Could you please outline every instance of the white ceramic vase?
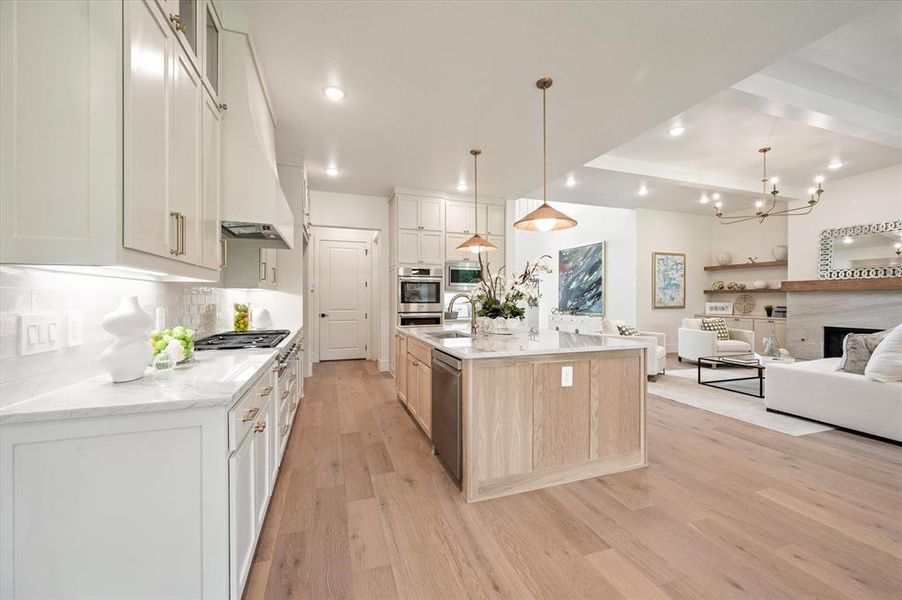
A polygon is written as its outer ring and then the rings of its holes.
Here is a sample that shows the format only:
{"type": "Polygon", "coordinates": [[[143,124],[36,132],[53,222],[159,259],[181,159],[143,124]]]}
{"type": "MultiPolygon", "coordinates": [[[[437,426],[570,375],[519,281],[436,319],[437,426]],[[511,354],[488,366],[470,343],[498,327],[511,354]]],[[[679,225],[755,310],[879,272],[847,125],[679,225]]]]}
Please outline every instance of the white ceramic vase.
{"type": "Polygon", "coordinates": [[[763,280],[756,280],[752,282],[752,287],[756,289],[764,289],[768,288],[768,282],[763,280]]]}
{"type": "Polygon", "coordinates": [[[788,256],[788,245],[783,244],[773,246],[771,250],[773,256],[775,260],[786,260],[788,256]]]}
{"type": "Polygon", "coordinates": [[[114,336],[114,341],[101,355],[100,360],[109,373],[114,383],[131,381],[142,377],[152,358],[152,352],[148,338],[148,333],[153,323],[151,315],[142,308],[136,296],[124,296],[118,308],[104,317],[101,324],[104,330],[114,336]]]}
{"type": "Polygon", "coordinates": [[[726,265],[732,263],[732,255],[727,252],[719,252],[715,258],[719,265],[726,265]]]}

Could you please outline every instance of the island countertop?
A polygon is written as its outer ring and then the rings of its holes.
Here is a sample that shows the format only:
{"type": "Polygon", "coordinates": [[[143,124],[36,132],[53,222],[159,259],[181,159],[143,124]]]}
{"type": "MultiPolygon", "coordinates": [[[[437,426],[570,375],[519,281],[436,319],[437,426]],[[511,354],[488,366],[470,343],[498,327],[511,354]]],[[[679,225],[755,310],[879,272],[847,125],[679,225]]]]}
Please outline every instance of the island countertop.
{"type": "Polygon", "coordinates": [[[545,329],[539,330],[537,334],[530,336],[526,331],[511,335],[474,335],[470,337],[455,337],[441,338],[434,335],[450,332],[456,332],[469,335],[470,331],[469,325],[456,324],[439,326],[409,327],[399,328],[398,333],[413,337],[443,352],[464,360],[592,352],[634,349],[644,349],[644,343],[623,338],[615,339],[598,335],[578,334],[545,329]]]}

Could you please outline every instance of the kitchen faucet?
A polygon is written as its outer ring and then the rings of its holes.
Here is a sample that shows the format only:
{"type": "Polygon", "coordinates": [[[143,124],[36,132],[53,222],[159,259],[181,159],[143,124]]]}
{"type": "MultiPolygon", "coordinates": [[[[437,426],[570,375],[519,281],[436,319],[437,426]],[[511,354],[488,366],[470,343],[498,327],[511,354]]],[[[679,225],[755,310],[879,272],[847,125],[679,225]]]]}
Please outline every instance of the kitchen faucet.
{"type": "Polygon", "coordinates": [[[475,335],[477,331],[476,322],[476,306],[471,296],[465,293],[458,293],[451,298],[448,308],[448,312],[453,312],[453,308],[456,301],[462,298],[467,300],[471,305],[471,334],[475,335]]]}

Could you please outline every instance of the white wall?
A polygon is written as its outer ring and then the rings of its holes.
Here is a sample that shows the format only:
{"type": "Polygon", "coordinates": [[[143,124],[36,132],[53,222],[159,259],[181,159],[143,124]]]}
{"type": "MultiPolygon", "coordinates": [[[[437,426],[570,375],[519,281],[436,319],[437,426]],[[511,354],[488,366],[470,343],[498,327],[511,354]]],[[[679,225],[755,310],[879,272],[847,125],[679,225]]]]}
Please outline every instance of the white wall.
{"type": "Polygon", "coordinates": [[[710,278],[703,269],[704,265],[712,264],[712,227],[717,224],[712,216],[652,210],[636,210],[636,240],[638,267],[634,275],[637,281],[637,317],[635,321],[640,329],[666,333],[669,353],[677,350],[677,330],[682,319],[704,312],[705,295],[703,291],[710,283],[710,278]],[[652,293],[653,264],[653,252],[673,252],[686,254],[686,296],[685,309],[654,309],[652,293]]]}
{"type": "Polygon", "coordinates": [[[809,215],[801,217],[789,217],[788,222],[789,257],[788,280],[817,280],[820,233],[826,229],[871,223],[902,218],[902,164],[888,168],[839,179],[832,179],[824,183],[825,191],[819,203],[809,215]]]}
{"type": "MultiPolygon", "coordinates": [[[[320,227],[364,230],[378,233],[377,243],[374,247],[374,268],[375,300],[372,312],[380,317],[377,327],[378,349],[378,367],[380,371],[387,371],[389,367],[389,328],[393,320],[389,314],[389,266],[388,262],[389,218],[388,198],[375,196],[326,192],[310,190],[310,219],[313,227],[320,227]]],[[[315,298],[311,297],[308,285],[308,306],[315,307],[315,298]]],[[[309,272],[310,282],[315,284],[316,273],[312,267],[309,272]]],[[[316,252],[309,248],[311,256],[316,252]]],[[[317,342],[311,338],[311,343],[317,342]]]]}
{"type": "MultiPolygon", "coordinates": [[[[551,205],[576,219],[579,225],[567,230],[551,232],[527,232],[510,229],[506,237],[512,241],[513,250],[508,253],[514,262],[508,262],[509,276],[518,273],[528,260],[533,260],[544,254],[549,254],[554,272],[543,276],[540,288],[542,296],[540,300],[540,327],[548,328],[548,317],[558,303],[558,254],[560,250],[601,241],[606,241],[606,317],[636,323],[636,214],[633,210],[573,204],[552,203],[551,205]]],[[[511,221],[515,221],[537,206],[540,202],[522,199],[513,203],[509,210],[514,216],[511,221]]]]}

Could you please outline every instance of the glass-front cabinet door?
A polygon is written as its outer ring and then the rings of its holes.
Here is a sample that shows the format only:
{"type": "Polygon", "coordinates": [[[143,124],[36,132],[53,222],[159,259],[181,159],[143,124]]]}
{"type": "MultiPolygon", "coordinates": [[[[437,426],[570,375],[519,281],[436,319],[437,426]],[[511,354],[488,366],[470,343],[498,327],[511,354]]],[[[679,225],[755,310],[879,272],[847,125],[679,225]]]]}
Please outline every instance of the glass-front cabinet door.
{"type": "Polygon", "coordinates": [[[205,83],[214,98],[218,98],[218,93],[220,61],[220,39],[221,25],[212,3],[208,1],[205,5],[204,16],[205,21],[204,34],[204,48],[205,54],[203,72],[205,83]]]}
{"type": "Polygon", "coordinates": [[[198,0],[178,0],[178,13],[181,27],[176,26],[176,28],[182,35],[189,48],[186,49],[192,54],[195,59],[199,56],[198,47],[198,23],[199,25],[198,12],[199,4],[198,0]]]}

